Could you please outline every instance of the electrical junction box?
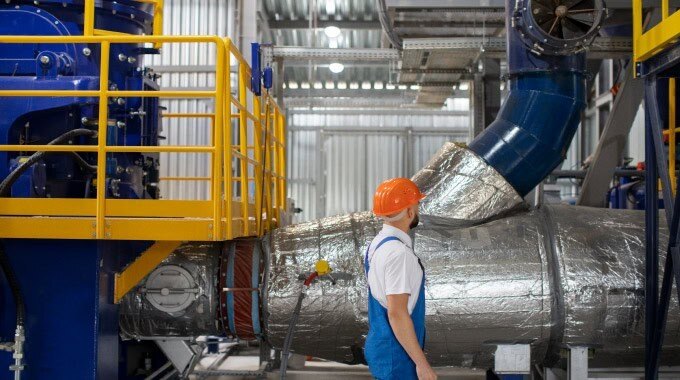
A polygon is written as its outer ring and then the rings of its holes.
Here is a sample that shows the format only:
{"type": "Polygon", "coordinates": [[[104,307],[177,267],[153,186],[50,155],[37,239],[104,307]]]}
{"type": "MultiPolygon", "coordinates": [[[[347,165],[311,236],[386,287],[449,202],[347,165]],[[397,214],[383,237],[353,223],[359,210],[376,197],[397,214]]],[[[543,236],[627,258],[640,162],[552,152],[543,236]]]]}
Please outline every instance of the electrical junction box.
{"type": "Polygon", "coordinates": [[[500,374],[530,374],[531,370],[530,349],[530,344],[510,344],[504,345],[502,344],[497,346],[495,354],[495,373],[500,374]]]}

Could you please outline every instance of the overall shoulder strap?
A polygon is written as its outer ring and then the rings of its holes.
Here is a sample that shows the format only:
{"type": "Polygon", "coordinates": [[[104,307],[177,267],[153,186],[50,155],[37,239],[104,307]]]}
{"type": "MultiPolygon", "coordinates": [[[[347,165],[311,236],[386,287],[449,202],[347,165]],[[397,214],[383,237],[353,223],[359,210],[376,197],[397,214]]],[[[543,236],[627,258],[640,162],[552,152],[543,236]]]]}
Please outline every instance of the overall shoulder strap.
{"type": "MultiPolygon", "coordinates": [[[[398,240],[396,241],[401,241],[400,239],[394,236],[388,236],[379,242],[376,246],[374,250],[374,252],[378,250],[383,244],[388,242],[398,240]]],[[[369,260],[370,244],[366,251],[364,263],[366,275],[368,275],[369,267],[370,267],[369,262],[369,260]]]]}

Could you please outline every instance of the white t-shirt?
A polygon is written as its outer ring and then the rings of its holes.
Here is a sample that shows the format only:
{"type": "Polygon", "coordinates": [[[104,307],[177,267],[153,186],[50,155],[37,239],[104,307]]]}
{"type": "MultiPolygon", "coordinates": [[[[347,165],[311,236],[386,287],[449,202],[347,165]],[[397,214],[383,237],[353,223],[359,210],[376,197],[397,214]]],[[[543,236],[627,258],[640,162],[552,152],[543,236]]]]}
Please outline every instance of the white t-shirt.
{"type": "Polygon", "coordinates": [[[419,295],[423,272],[412,249],[412,241],[409,235],[397,228],[385,224],[380,232],[373,240],[369,248],[369,263],[368,282],[372,295],[383,307],[387,307],[387,295],[402,294],[409,294],[408,307],[409,315],[413,311],[419,295]],[[401,239],[385,242],[376,252],[375,247],[384,239],[390,235],[401,239]]]}

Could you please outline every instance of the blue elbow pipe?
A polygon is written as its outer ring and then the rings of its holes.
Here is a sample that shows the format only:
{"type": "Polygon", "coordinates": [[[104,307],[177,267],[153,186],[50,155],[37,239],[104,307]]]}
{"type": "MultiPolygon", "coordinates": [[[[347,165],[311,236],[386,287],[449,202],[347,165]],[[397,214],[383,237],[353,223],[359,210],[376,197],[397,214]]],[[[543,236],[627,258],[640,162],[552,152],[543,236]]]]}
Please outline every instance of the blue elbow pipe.
{"type": "Polygon", "coordinates": [[[583,52],[567,55],[551,55],[538,52],[535,47],[527,43],[527,31],[526,24],[517,21],[518,0],[506,0],[507,44],[509,92],[496,120],[471,142],[469,148],[499,172],[515,189],[522,196],[526,195],[562,162],[580,122],[580,115],[586,104],[586,58],[583,52]]]}

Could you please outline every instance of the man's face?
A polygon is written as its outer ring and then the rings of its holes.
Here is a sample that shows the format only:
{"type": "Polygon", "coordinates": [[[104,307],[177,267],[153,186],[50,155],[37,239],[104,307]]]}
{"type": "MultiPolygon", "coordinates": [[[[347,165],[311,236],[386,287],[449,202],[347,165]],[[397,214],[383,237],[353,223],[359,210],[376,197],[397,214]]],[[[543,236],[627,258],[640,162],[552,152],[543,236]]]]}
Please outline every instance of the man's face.
{"type": "Polygon", "coordinates": [[[409,227],[409,229],[413,229],[417,227],[419,223],[419,210],[418,212],[419,205],[414,205],[409,211],[409,215],[412,218],[409,227]]]}

